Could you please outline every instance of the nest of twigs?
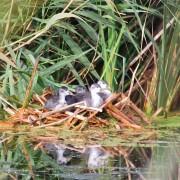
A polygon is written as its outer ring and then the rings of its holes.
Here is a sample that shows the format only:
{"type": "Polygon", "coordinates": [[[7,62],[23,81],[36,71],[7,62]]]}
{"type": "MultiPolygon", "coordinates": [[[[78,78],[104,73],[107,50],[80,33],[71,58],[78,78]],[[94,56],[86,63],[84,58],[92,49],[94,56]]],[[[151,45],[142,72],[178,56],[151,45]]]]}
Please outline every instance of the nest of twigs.
{"type": "MultiPolygon", "coordinates": [[[[69,129],[78,130],[82,130],[86,128],[90,128],[93,126],[98,127],[107,126],[111,125],[109,119],[113,118],[116,122],[114,127],[118,129],[127,128],[142,129],[145,124],[149,124],[150,122],[144,113],[127,97],[122,93],[117,93],[111,95],[104,103],[100,108],[91,108],[82,106],[78,103],[72,105],[66,106],[57,110],[52,111],[48,111],[43,108],[38,109],[30,108],[21,108],[10,117],[10,119],[15,125],[20,124],[28,124],[32,126],[46,127],[51,126],[58,126],[65,127],[69,129]],[[73,112],[68,110],[72,107],[75,107],[75,110],[73,112]]],[[[33,104],[41,105],[42,108],[48,97],[53,92],[49,89],[44,92],[41,96],[35,95],[32,100],[33,104]]]]}

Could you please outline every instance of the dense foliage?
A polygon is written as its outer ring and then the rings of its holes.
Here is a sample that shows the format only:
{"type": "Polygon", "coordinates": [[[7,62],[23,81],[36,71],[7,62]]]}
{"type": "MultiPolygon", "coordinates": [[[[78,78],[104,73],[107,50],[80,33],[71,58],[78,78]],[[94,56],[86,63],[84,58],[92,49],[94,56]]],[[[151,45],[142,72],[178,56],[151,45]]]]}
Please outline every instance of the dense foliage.
{"type": "MultiPolygon", "coordinates": [[[[180,35],[180,23],[179,0],[68,0],[0,0],[0,75],[0,119],[6,119],[17,111],[19,107],[23,107],[30,106],[37,109],[31,101],[32,94],[42,94],[44,88],[49,86],[55,89],[63,85],[71,87],[76,84],[88,85],[96,81],[101,78],[107,81],[113,91],[124,92],[130,96],[133,101],[147,113],[151,114],[157,111],[167,112],[179,106],[180,74],[180,63],[179,59],[180,53],[179,41],[180,35]]],[[[44,151],[40,151],[37,146],[33,150],[35,139],[39,136],[52,135],[52,131],[58,135],[59,130],[51,129],[50,134],[47,133],[48,129],[43,129],[42,134],[33,132],[29,134],[29,124],[27,128],[23,126],[21,128],[15,127],[12,131],[10,126],[6,132],[1,126],[2,133],[0,147],[0,155],[1,179],[41,179],[52,178],[57,179],[63,171],[66,173],[67,168],[62,169],[53,158],[47,155],[44,151]]],[[[142,130],[142,137],[137,136],[138,132],[133,135],[134,131],[128,131],[130,138],[126,135],[129,150],[125,157],[128,159],[135,144],[143,139],[142,144],[138,144],[139,148],[132,157],[136,162],[137,155],[142,153],[147,162],[150,159],[142,148],[143,143],[147,148],[148,144],[144,143],[148,136],[142,130]],[[133,144],[130,148],[130,143],[133,144]]],[[[169,158],[160,144],[166,145],[165,141],[161,141],[155,150],[155,157],[152,161],[152,172],[163,172],[159,176],[164,178],[164,171],[158,169],[164,162],[170,165],[165,165],[167,169],[166,174],[171,174],[168,169],[171,165],[169,158]],[[161,162],[155,167],[154,159],[161,162]]],[[[173,121],[157,121],[156,127],[168,128],[173,127],[179,127],[179,117],[173,121]]],[[[175,152],[176,148],[171,143],[174,164],[178,159],[178,153],[175,152]]],[[[112,140],[117,134],[113,135],[112,130],[110,131],[111,137],[107,141],[112,148],[119,143],[113,144],[112,140]]],[[[122,170],[127,169],[128,178],[131,170],[126,161],[127,167],[122,170]]],[[[149,150],[153,150],[154,146],[150,140],[149,150]]],[[[117,169],[123,166],[120,158],[117,169]]],[[[125,146],[125,141],[118,137],[118,140],[125,146]]],[[[137,169],[133,168],[138,174],[140,168],[137,169]]],[[[152,180],[152,173],[147,173],[150,177],[152,180]]],[[[150,137],[156,136],[150,132],[150,137]]],[[[94,133],[96,141],[98,136],[94,133]]],[[[0,121],[2,126],[5,121],[0,121]]],[[[177,140],[179,136],[179,132],[177,132],[177,140]]],[[[113,165],[113,173],[116,166],[113,165]]],[[[168,131],[168,141],[170,136],[168,131]]],[[[69,131],[67,135],[72,135],[69,131]]],[[[81,132],[79,138],[83,136],[81,132]]],[[[123,149],[120,147],[121,154],[123,149]]],[[[161,136],[164,136],[165,130],[161,136]]],[[[79,171],[78,167],[75,171],[79,171]]]]}
{"type": "Polygon", "coordinates": [[[1,81],[0,87],[1,113],[1,118],[4,118],[6,113],[9,113],[7,106],[15,109],[22,106],[35,62],[39,60],[38,69],[32,83],[30,96],[33,93],[41,93],[44,88],[48,86],[56,88],[64,84],[88,84],[100,78],[105,79],[114,91],[126,91],[135,84],[138,90],[132,94],[132,98],[149,112],[162,107],[165,110],[169,110],[175,97],[179,88],[179,63],[178,59],[179,53],[178,43],[179,37],[179,22],[178,1],[171,2],[167,1],[122,1],[100,0],[77,0],[73,1],[53,0],[46,1],[41,5],[35,1],[29,1],[25,4],[9,4],[11,7],[4,17],[5,21],[4,36],[1,43],[3,51],[0,53],[1,65],[0,77],[1,81]],[[31,13],[24,13],[23,8],[28,9],[31,13]],[[13,22],[17,22],[13,27],[13,22]],[[17,21],[13,20],[17,17],[17,21]]]}

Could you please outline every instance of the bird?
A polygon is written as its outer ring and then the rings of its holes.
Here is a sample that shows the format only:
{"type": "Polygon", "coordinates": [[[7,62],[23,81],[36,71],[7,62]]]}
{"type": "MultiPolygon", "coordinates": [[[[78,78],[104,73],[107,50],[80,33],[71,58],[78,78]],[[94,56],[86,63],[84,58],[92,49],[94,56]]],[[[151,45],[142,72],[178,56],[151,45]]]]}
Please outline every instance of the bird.
{"type": "Polygon", "coordinates": [[[68,89],[67,87],[62,87],[60,88],[59,88],[57,92],[48,99],[45,104],[44,107],[49,110],[55,110],[60,108],[66,105],[67,104],[65,98],[66,96],[71,94],[71,93],[68,89]]]}
{"type": "Polygon", "coordinates": [[[50,96],[48,100],[46,102],[44,106],[45,109],[52,110],[57,106],[58,106],[59,102],[58,103],[59,95],[53,95],[51,96],[50,96]]]}
{"type": "Polygon", "coordinates": [[[69,162],[72,158],[72,153],[69,149],[68,150],[64,144],[53,143],[51,142],[47,142],[42,144],[44,149],[55,159],[56,159],[57,163],[63,165],[61,164],[65,164],[69,163],[69,162]]]}
{"type": "Polygon", "coordinates": [[[100,107],[103,103],[103,101],[102,97],[97,93],[100,93],[101,87],[96,83],[95,83],[91,85],[89,89],[89,93],[87,93],[84,99],[85,101],[85,105],[91,107],[97,108],[100,107]]]}
{"type": "Polygon", "coordinates": [[[103,99],[101,97],[98,93],[100,93],[101,87],[96,83],[94,83],[94,85],[93,83],[89,89],[89,92],[84,86],[80,86],[80,85],[76,87],[75,92],[75,94],[73,95],[67,95],[65,98],[66,101],[68,105],[71,104],[75,103],[80,102],[82,101],[86,107],[92,107],[96,108],[100,107],[103,103],[103,99]]]}
{"type": "Polygon", "coordinates": [[[71,94],[66,96],[65,98],[66,102],[68,105],[83,101],[86,95],[87,91],[87,89],[83,86],[78,85],[75,89],[75,94],[71,94]]]}
{"type": "Polygon", "coordinates": [[[75,88],[75,92],[74,94],[70,91],[69,91],[67,87],[63,87],[59,88],[57,92],[47,100],[44,107],[47,109],[51,110],[55,110],[60,108],[66,105],[70,105],[81,101],[85,104],[84,105],[88,107],[99,108],[103,103],[111,94],[111,92],[109,88],[107,83],[104,81],[101,80],[96,83],[92,84],[89,89],[89,92],[88,89],[84,86],[79,85],[75,88]]]}
{"type": "Polygon", "coordinates": [[[78,85],[75,90],[75,95],[78,101],[79,103],[79,101],[83,101],[88,94],[89,93],[86,87],[84,86],[78,85]]]}
{"type": "Polygon", "coordinates": [[[108,85],[105,81],[101,80],[100,79],[97,83],[100,87],[101,89],[99,93],[98,93],[104,101],[110,96],[111,96],[112,93],[108,85]]]}
{"type": "Polygon", "coordinates": [[[59,96],[59,104],[66,105],[67,104],[65,98],[67,95],[72,95],[72,92],[68,90],[68,88],[64,86],[58,89],[60,90],[58,92],[59,96]]]}

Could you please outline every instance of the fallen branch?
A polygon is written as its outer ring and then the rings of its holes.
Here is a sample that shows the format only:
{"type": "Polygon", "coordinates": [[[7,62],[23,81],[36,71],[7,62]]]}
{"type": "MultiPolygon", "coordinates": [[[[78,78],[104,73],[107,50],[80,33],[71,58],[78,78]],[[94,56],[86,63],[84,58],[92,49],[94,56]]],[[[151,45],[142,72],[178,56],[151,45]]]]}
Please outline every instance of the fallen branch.
{"type": "Polygon", "coordinates": [[[97,111],[98,112],[102,112],[102,108],[97,108],[84,106],[80,105],[76,105],[75,107],[77,107],[81,109],[88,110],[97,111]]]}
{"type": "Polygon", "coordinates": [[[33,128],[42,128],[55,125],[59,125],[66,121],[66,120],[70,118],[71,117],[67,117],[65,118],[55,122],[43,125],[41,125],[33,128]]]}

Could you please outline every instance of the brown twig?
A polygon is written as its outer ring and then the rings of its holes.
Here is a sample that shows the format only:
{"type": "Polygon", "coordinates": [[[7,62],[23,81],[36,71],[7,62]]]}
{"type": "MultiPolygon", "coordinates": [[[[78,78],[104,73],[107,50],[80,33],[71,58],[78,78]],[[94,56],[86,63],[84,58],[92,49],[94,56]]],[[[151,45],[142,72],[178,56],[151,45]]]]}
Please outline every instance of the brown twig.
{"type": "Polygon", "coordinates": [[[88,110],[97,111],[98,112],[102,112],[102,108],[99,108],[89,107],[81,105],[77,105],[74,107],[77,107],[81,109],[88,110]]]}
{"type": "Polygon", "coordinates": [[[64,118],[58,121],[47,124],[43,125],[41,125],[33,128],[42,128],[55,125],[59,125],[66,121],[66,120],[70,118],[71,117],[67,117],[65,118],[64,118]]]}
{"type": "Polygon", "coordinates": [[[150,124],[150,122],[144,113],[144,112],[141,111],[132,101],[128,100],[129,101],[128,105],[139,115],[142,119],[143,120],[148,124],[150,124]]]}
{"type": "MultiPolygon", "coordinates": [[[[116,93],[112,94],[100,108],[102,109],[106,107],[107,105],[116,99],[121,95],[119,94],[114,94],[116,93]]],[[[95,116],[98,112],[95,112],[91,114],[88,118],[88,120],[95,116]]]]}
{"type": "Polygon", "coordinates": [[[73,118],[76,118],[80,120],[84,121],[84,120],[87,120],[87,118],[81,115],[76,114],[74,115],[74,113],[68,111],[65,112],[65,114],[69,115],[69,116],[73,116],[73,118]],[[73,115],[74,115],[74,116],[73,115]]]}
{"type": "Polygon", "coordinates": [[[53,110],[52,111],[41,114],[41,117],[40,115],[39,120],[41,120],[53,114],[64,111],[68,109],[77,105],[79,105],[83,103],[84,102],[77,102],[79,103],[70,104],[72,105],[65,106],[59,109],[53,110]]]}
{"type": "Polygon", "coordinates": [[[122,93],[122,97],[123,99],[119,102],[115,104],[115,107],[120,107],[120,105],[121,105],[123,100],[125,99],[126,101],[126,105],[127,105],[135,111],[142,119],[143,120],[148,124],[150,124],[150,122],[144,113],[144,112],[141,111],[132,101],[123,94],[122,93]]]}
{"type": "Polygon", "coordinates": [[[142,129],[141,126],[133,124],[132,124],[128,121],[122,116],[117,115],[117,114],[112,111],[111,112],[108,108],[107,112],[117,119],[121,121],[122,122],[124,126],[133,128],[138,129],[142,129]]]}
{"type": "MultiPolygon", "coordinates": [[[[129,65],[130,68],[135,62],[139,60],[146,51],[149,50],[149,49],[153,44],[152,40],[151,42],[149,42],[145,48],[133,59],[129,65]]],[[[164,33],[164,29],[163,29],[157,33],[154,37],[154,41],[158,40],[163,34],[164,33]]],[[[174,17],[167,23],[166,28],[167,29],[174,23],[175,19],[174,17]]]]}
{"type": "Polygon", "coordinates": [[[130,123],[131,122],[133,122],[130,118],[123,113],[117,108],[111,104],[108,105],[109,110],[115,113],[120,116],[124,119],[130,123]]]}
{"type": "MultiPolygon", "coordinates": [[[[79,112],[80,111],[77,111],[75,112],[71,115],[62,119],[58,121],[43,125],[36,127],[37,128],[42,128],[55,125],[60,125],[61,124],[70,118],[72,118],[76,117],[79,112]]],[[[70,106],[71,105],[67,106],[70,107],[70,106]]],[[[73,107],[72,105],[71,107],[73,107]]],[[[76,104],[77,104],[77,103],[76,102],[76,104]]],[[[65,108],[65,107],[64,106],[64,108],[65,108]]],[[[61,109],[62,111],[62,108],[61,109]]],[[[46,117],[47,117],[47,116],[46,115],[46,117]]]]}

